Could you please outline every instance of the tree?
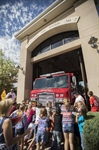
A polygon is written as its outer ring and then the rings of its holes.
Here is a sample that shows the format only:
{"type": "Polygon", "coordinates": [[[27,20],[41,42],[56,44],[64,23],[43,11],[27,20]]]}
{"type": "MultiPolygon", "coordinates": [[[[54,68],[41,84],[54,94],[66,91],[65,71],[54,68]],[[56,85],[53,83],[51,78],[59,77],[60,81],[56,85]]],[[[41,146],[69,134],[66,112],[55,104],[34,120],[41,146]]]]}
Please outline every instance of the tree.
{"type": "Polygon", "coordinates": [[[12,88],[14,87],[14,83],[18,82],[17,81],[18,74],[18,70],[15,66],[15,62],[10,60],[10,58],[6,58],[6,57],[2,51],[1,49],[0,51],[0,95],[4,89],[5,91],[6,89],[6,93],[7,92],[12,88]]]}

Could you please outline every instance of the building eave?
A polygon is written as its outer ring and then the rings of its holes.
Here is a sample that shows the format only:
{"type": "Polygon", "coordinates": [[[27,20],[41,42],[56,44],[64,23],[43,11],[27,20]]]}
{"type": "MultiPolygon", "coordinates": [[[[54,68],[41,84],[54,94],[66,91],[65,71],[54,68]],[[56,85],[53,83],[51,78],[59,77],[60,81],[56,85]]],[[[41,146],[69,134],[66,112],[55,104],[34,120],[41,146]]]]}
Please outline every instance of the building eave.
{"type": "Polygon", "coordinates": [[[77,3],[77,0],[58,0],[56,1],[51,5],[44,11],[40,14],[34,19],[24,27],[15,35],[16,39],[18,39],[20,41],[27,36],[31,35],[33,33],[39,29],[52,20],[63,13],[64,12],[73,6],[76,1],[77,3]],[[45,20],[47,21],[44,21],[45,20]]]}

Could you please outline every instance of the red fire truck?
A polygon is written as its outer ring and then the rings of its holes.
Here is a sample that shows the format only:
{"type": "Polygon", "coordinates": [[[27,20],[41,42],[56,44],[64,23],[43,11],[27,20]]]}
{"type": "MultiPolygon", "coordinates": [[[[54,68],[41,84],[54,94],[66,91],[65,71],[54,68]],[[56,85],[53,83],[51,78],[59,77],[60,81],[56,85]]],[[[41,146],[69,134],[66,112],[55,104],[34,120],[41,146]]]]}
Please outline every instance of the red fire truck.
{"type": "Polygon", "coordinates": [[[41,75],[39,78],[36,78],[33,84],[33,89],[30,93],[30,99],[33,100],[38,99],[36,100],[44,105],[46,105],[47,102],[50,101],[54,104],[55,103],[62,103],[64,98],[69,98],[71,102],[74,100],[72,94],[73,89],[75,89],[76,85],[75,75],[74,77],[73,73],[66,73],[63,71],[59,72],[58,72],[41,75]]]}

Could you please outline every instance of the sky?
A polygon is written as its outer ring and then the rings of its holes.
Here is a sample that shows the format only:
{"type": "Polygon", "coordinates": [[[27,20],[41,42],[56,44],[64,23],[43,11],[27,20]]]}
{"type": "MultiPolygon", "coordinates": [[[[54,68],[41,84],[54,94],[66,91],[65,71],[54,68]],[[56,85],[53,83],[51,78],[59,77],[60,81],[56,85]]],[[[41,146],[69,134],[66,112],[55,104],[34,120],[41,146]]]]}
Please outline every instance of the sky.
{"type": "Polygon", "coordinates": [[[7,58],[9,57],[12,61],[13,59],[16,64],[20,63],[19,62],[20,52],[20,44],[21,44],[14,36],[17,32],[30,22],[39,14],[43,11],[54,2],[56,1],[54,0],[0,0],[0,50],[1,48],[7,58]]]}

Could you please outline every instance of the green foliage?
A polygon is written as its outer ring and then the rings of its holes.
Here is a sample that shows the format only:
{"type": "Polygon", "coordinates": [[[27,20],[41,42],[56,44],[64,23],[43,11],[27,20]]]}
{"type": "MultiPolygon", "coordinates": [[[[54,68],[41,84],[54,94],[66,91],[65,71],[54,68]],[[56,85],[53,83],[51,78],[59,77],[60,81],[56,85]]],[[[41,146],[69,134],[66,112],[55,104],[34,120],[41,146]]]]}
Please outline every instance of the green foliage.
{"type": "Polygon", "coordinates": [[[6,90],[7,93],[12,87],[13,89],[14,83],[18,82],[17,81],[17,78],[18,70],[15,66],[15,63],[14,62],[9,59],[11,58],[6,58],[3,52],[2,51],[1,49],[0,52],[0,95],[4,89],[5,90],[6,90]]]}
{"type": "Polygon", "coordinates": [[[84,125],[84,138],[86,149],[84,150],[99,150],[99,112],[88,112],[88,115],[84,125]]]}

